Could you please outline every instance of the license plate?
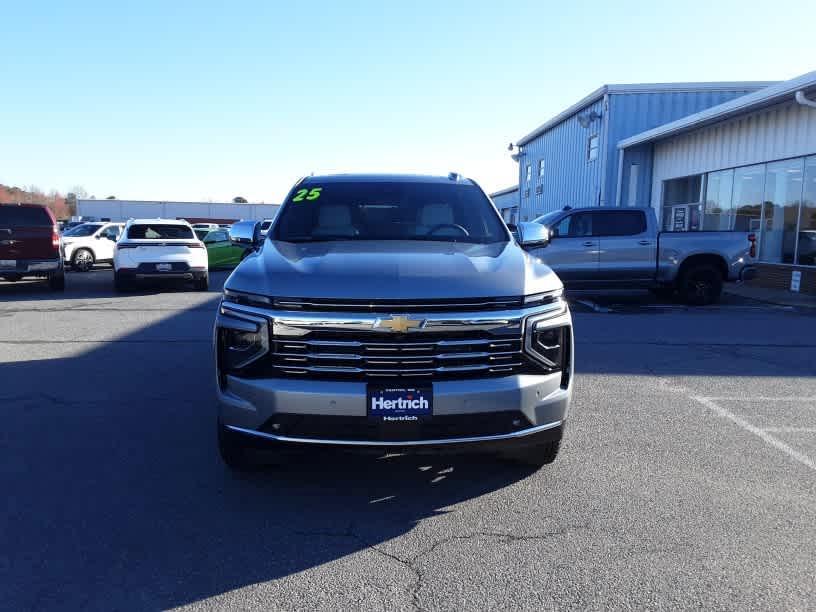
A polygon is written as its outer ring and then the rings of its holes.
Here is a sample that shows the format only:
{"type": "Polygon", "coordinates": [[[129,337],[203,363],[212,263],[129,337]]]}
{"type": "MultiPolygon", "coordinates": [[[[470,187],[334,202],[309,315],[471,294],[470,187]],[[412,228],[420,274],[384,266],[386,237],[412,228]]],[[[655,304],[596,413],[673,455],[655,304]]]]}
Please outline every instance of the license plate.
{"type": "Polygon", "coordinates": [[[11,268],[17,267],[16,266],[16,260],[12,260],[0,259],[0,267],[11,268]]]}
{"type": "Polygon", "coordinates": [[[430,417],[433,413],[433,394],[432,387],[396,387],[380,385],[367,385],[367,411],[369,418],[387,422],[410,421],[417,421],[424,417],[430,417]]]}
{"type": "Polygon", "coordinates": [[[159,271],[165,272],[173,270],[172,269],[172,265],[168,263],[158,263],[160,264],[156,264],[156,270],[159,271]]]}

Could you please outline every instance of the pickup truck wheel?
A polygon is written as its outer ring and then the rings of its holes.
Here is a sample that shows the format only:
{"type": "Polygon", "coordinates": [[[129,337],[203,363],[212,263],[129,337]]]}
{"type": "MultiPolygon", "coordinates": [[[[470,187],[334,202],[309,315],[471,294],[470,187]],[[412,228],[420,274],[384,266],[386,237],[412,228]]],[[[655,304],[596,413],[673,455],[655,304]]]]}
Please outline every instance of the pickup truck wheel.
{"type": "Polygon", "coordinates": [[[48,277],[49,288],[53,291],[65,291],[65,274],[63,270],[59,270],[58,272],[51,273],[48,277]]]}
{"type": "Polygon", "coordinates": [[[221,459],[227,467],[234,471],[250,471],[257,468],[257,464],[251,459],[246,443],[239,435],[231,431],[219,422],[218,425],[218,448],[221,459]]]}
{"type": "Polygon", "coordinates": [[[515,463],[523,465],[538,467],[542,467],[554,462],[557,457],[560,447],[561,439],[557,439],[552,441],[522,448],[507,453],[506,457],[515,463]]]}
{"type": "Polygon", "coordinates": [[[72,268],[80,272],[87,272],[92,269],[94,262],[94,255],[87,249],[78,249],[72,259],[72,268]]]}
{"type": "Polygon", "coordinates": [[[695,265],[684,271],[680,283],[679,290],[686,303],[699,306],[711,304],[717,302],[720,298],[723,286],[723,280],[721,272],[715,266],[708,264],[695,265]]]}

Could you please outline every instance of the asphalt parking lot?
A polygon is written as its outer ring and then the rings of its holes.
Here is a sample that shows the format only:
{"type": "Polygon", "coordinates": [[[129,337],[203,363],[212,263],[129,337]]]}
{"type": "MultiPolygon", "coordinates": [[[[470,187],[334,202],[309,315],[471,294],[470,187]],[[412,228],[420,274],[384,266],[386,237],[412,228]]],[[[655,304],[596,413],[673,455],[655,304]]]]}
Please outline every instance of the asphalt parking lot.
{"type": "Polygon", "coordinates": [[[156,288],[125,295],[114,294],[109,267],[86,274],[69,273],[65,295],[52,295],[42,283],[0,283],[0,405],[3,409],[0,526],[0,607],[12,610],[70,609],[135,610],[186,607],[193,609],[456,609],[649,608],[804,609],[816,602],[816,358],[815,315],[731,298],[716,307],[689,309],[643,296],[574,296],[577,375],[575,397],[563,452],[554,464],[536,472],[483,457],[317,455],[295,464],[238,477],[223,467],[216,453],[210,333],[218,293],[227,273],[214,273],[207,293],[156,288]]]}

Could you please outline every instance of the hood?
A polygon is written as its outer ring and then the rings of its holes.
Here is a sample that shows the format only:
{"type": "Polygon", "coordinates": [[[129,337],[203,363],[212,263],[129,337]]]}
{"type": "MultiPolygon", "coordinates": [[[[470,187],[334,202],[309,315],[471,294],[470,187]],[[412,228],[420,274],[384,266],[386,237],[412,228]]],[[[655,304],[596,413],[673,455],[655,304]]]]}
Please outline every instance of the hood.
{"type": "Polygon", "coordinates": [[[266,241],[259,252],[246,258],[228,278],[225,288],[272,297],[344,299],[451,299],[477,297],[503,297],[527,295],[556,290],[562,287],[560,279],[541,261],[525,252],[515,243],[472,244],[428,241],[347,241],[304,243],[266,241]]]}

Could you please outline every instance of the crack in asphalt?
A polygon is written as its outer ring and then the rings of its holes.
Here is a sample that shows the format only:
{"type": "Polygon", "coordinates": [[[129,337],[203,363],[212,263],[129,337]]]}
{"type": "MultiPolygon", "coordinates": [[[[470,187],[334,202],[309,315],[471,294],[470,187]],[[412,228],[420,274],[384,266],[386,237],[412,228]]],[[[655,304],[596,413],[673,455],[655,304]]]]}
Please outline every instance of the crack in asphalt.
{"type": "Polygon", "coordinates": [[[425,550],[407,558],[390,552],[368,541],[354,530],[354,525],[350,524],[346,530],[340,531],[312,530],[304,531],[295,531],[295,535],[346,538],[353,539],[365,546],[365,550],[369,550],[403,566],[415,577],[409,593],[412,608],[417,611],[425,610],[420,601],[420,592],[426,585],[426,576],[424,571],[418,566],[418,562],[432,555],[441,547],[453,542],[466,542],[478,539],[496,539],[502,544],[511,544],[519,542],[546,540],[573,532],[589,529],[589,524],[569,525],[557,530],[534,534],[523,535],[506,532],[478,531],[469,534],[449,536],[438,540],[425,550]]]}

